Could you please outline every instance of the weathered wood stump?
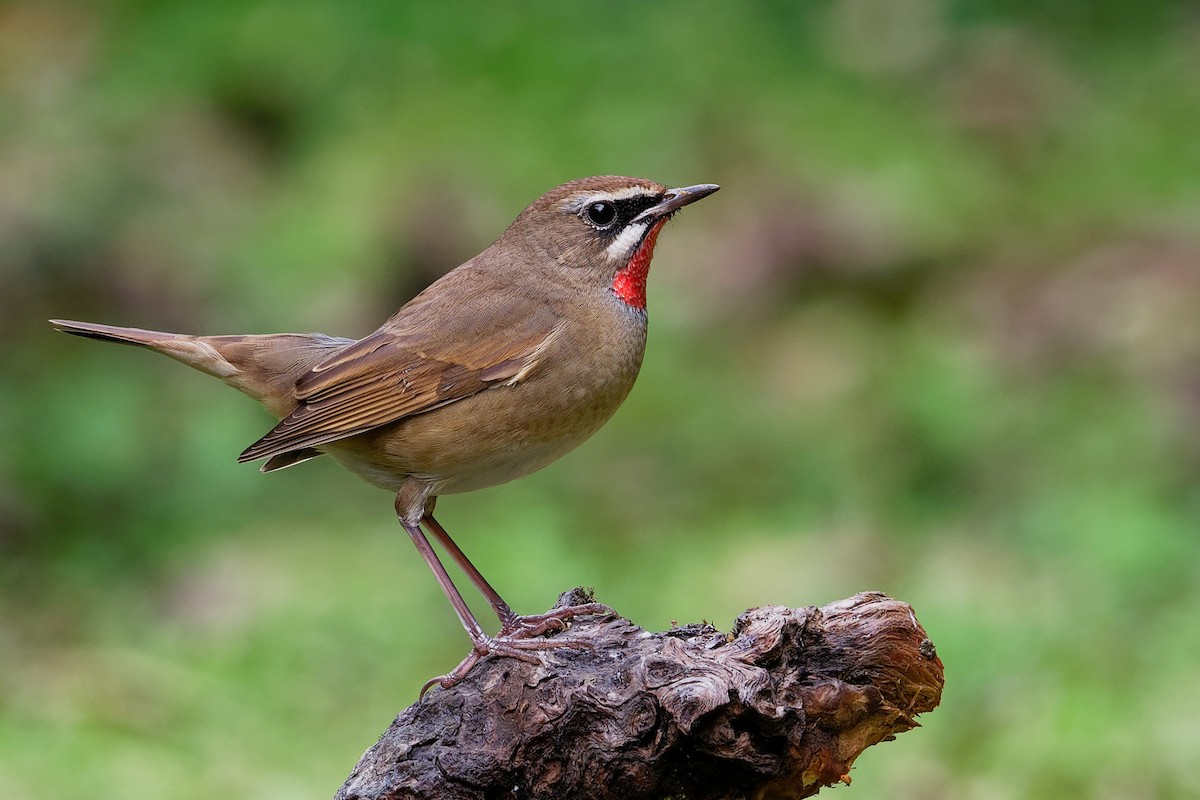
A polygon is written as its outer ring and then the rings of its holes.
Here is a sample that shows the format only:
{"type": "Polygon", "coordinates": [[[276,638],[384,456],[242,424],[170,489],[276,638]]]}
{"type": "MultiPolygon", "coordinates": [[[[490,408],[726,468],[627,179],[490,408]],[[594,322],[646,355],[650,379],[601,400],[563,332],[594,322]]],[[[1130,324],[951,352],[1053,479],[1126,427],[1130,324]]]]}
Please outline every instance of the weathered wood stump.
{"type": "MultiPolygon", "coordinates": [[[[567,635],[590,642],[592,647],[543,650],[540,664],[490,656],[479,663],[458,686],[437,690],[399,715],[376,744],[366,752],[335,800],[398,800],[417,797],[444,800],[662,798],[779,800],[808,797],[824,786],[848,779],[851,763],[868,747],[917,726],[914,716],[937,707],[943,684],[943,667],[910,606],[879,593],[865,593],[819,608],[761,607],[741,614],[731,635],[699,623],[651,634],[620,616],[577,618],[567,635]]],[[[560,597],[559,605],[586,603],[591,598],[579,588],[560,597]]]]}

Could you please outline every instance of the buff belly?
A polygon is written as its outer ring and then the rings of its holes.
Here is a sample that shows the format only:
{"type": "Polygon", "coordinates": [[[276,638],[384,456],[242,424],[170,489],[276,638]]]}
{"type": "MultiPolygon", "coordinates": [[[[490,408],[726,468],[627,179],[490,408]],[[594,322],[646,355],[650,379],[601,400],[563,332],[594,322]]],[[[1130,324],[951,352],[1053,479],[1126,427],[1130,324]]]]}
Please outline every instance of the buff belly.
{"type": "MultiPolygon", "coordinates": [[[[466,492],[503,483],[536,471],[564,455],[595,433],[614,413],[633,386],[641,361],[639,348],[634,358],[605,360],[607,364],[625,365],[602,374],[582,363],[565,375],[561,369],[550,378],[543,372],[516,384],[490,388],[470,397],[321,448],[368,482],[397,492],[407,477],[419,478],[430,486],[432,495],[466,492]]],[[[644,337],[629,343],[634,346],[644,344],[644,337]]]]}

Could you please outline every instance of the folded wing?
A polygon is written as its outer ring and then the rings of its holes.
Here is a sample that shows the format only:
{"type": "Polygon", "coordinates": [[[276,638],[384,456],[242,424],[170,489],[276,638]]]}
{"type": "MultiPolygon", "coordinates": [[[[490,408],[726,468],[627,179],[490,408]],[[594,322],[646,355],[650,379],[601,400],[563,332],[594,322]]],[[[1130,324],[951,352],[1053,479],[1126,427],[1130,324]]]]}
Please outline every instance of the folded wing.
{"type": "Polygon", "coordinates": [[[450,321],[440,328],[441,336],[429,337],[427,326],[413,334],[395,320],[378,331],[334,353],[299,378],[294,392],[299,405],[268,433],[238,456],[241,462],[277,457],[296,451],[331,443],[471,396],[490,387],[517,381],[536,365],[539,355],[558,332],[555,317],[543,309],[507,320],[501,335],[488,335],[468,320],[450,321]]]}

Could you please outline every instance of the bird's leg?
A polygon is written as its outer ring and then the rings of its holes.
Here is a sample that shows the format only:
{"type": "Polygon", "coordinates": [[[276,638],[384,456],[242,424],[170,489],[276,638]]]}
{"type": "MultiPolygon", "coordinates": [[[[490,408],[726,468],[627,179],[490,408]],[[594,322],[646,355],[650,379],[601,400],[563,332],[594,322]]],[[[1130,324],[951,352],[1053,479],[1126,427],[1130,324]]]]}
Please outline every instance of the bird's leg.
{"type": "Polygon", "coordinates": [[[437,539],[442,546],[451,556],[485,598],[498,616],[503,627],[516,619],[517,615],[466,556],[431,513],[426,512],[421,521],[437,539]]]}
{"type": "Polygon", "coordinates": [[[401,524],[408,533],[426,564],[433,572],[435,577],[475,647],[486,646],[487,636],[457,589],[418,525],[412,525],[401,520],[401,524]]]}
{"type": "MultiPolygon", "coordinates": [[[[508,641],[538,636],[553,630],[561,631],[567,629],[567,621],[577,616],[592,614],[613,615],[613,610],[607,606],[599,603],[593,603],[557,608],[543,614],[533,615],[517,615],[470,561],[428,509],[422,518],[422,522],[469,577],[473,583],[487,600],[500,620],[502,626],[496,638],[508,641]]],[[[579,645],[573,640],[558,640],[562,646],[579,645]]]]}
{"type": "MultiPolygon", "coordinates": [[[[509,656],[532,663],[539,663],[538,659],[508,642],[498,642],[484,632],[455,586],[418,525],[408,523],[401,519],[401,524],[409,534],[423,559],[431,569],[472,642],[472,650],[462,662],[448,674],[431,679],[420,690],[421,697],[435,684],[447,689],[462,680],[472,667],[485,656],[492,653],[509,656]]],[[[543,649],[556,645],[545,640],[541,642],[523,642],[524,649],[543,649]]]]}
{"type": "MultiPolygon", "coordinates": [[[[457,683],[484,657],[490,654],[512,657],[531,663],[540,663],[539,658],[527,651],[549,649],[566,646],[589,647],[588,643],[565,639],[553,640],[533,638],[555,626],[563,628],[566,624],[560,619],[552,623],[526,625],[520,624],[523,619],[509,612],[517,622],[514,630],[492,637],[485,633],[456,587],[421,529],[420,522],[412,522],[402,497],[397,497],[397,511],[399,520],[438,582],[471,640],[472,650],[464,660],[449,673],[430,680],[421,688],[421,696],[434,685],[450,688],[457,683]]],[[[483,579],[439,525],[434,522],[431,528],[442,542],[447,543],[447,550],[467,571],[473,582],[480,581],[489,589],[486,595],[490,602],[493,596],[503,604],[498,595],[483,579]]],[[[426,512],[425,518],[432,519],[426,512]]]]}

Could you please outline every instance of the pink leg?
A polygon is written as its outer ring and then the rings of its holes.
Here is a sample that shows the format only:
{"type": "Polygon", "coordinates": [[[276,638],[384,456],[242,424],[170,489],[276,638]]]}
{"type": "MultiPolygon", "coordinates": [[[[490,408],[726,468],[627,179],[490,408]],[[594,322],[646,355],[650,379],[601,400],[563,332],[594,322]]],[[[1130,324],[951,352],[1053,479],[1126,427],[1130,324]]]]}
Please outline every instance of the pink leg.
{"type": "Polygon", "coordinates": [[[561,608],[539,615],[517,615],[469,560],[431,513],[426,513],[421,520],[424,524],[467,575],[489,603],[499,618],[501,625],[497,638],[502,639],[535,637],[553,630],[561,631],[567,629],[567,621],[576,616],[591,615],[613,615],[612,609],[600,603],[592,603],[561,608]]]}
{"type": "Polygon", "coordinates": [[[425,562],[429,566],[471,640],[472,649],[466,658],[449,673],[430,680],[421,688],[421,697],[434,685],[450,688],[463,679],[474,665],[487,655],[507,656],[532,663],[540,661],[531,651],[552,649],[560,647],[591,647],[589,642],[568,638],[545,639],[542,634],[566,629],[571,618],[586,614],[614,614],[611,609],[599,603],[593,603],[555,609],[542,615],[519,616],[515,614],[430,513],[425,513],[421,521],[463,570],[487,600],[500,619],[501,629],[495,637],[487,636],[452,581],[421,529],[421,525],[408,523],[401,514],[400,520],[425,562]]]}

